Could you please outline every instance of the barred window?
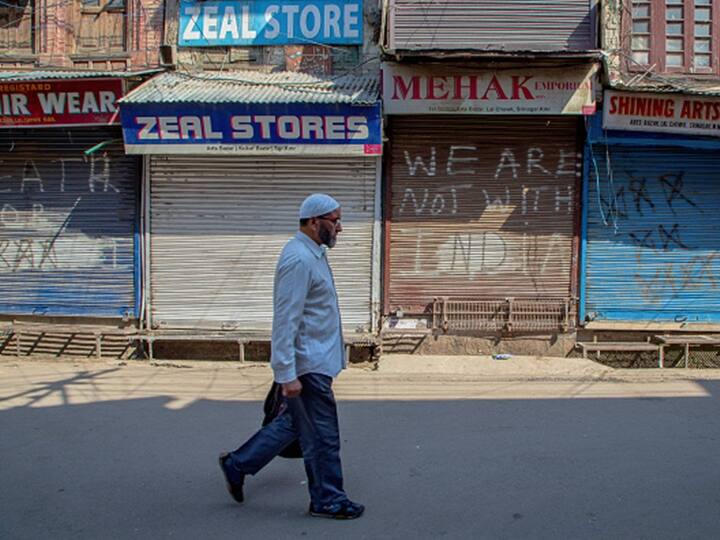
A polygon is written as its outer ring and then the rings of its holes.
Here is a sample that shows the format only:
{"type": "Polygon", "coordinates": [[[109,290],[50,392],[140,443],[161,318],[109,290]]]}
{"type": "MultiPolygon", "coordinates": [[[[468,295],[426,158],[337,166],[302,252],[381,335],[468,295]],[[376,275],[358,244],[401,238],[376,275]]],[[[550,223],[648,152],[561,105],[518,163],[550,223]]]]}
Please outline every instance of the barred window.
{"type": "Polygon", "coordinates": [[[25,54],[34,54],[36,50],[35,38],[36,34],[35,13],[35,0],[3,0],[0,4],[0,54],[4,55],[25,54]]]}
{"type": "Polygon", "coordinates": [[[125,0],[79,0],[78,5],[76,36],[76,52],[85,53],[121,53],[127,51],[128,29],[127,4],[125,0]]]}

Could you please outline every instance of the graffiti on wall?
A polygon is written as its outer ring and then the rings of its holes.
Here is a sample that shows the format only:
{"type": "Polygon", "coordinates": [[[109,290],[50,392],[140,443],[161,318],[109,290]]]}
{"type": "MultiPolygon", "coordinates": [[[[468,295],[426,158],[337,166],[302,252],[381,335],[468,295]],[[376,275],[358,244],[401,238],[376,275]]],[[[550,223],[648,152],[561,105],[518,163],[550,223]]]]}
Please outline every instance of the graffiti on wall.
{"type": "Polygon", "coordinates": [[[111,156],[103,153],[85,158],[61,158],[48,160],[0,161],[0,167],[11,174],[0,175],[0,193],[5,201],[0,206],[0,273],[68,271],[99,267],[118,267],[118,240],[85,230],[77,224],[78,213],[83,211],[83,205],[97,203],[98,197],[115,196],[121,191],[111,180],[111,156]],[[79,166],[83,171],[81,175],[76,174],[79,166]]]}
{"type": "Polygon", "coordinates": [[[697,291],[718,290],[720,278],[717,274],[717,266],[720,261],[720,251],[711,247],[702,233],[708,222],[708,209],[703,206],[703,194],[689,185],[684,171],[670,171],[652,175],[644,175],[634,171],[623,171],[621,178],[615,180],[616,185],[601,192],[597,198],[605,220],[614,223],[617,231],[614,241],[630,246],[635,265],[632,277],[643,300],[649,304],[657,307],[688,292],[697,291]]]}
{"type": "Polygon", "coordinates": [[[405,250],[412,249],[411,264],[397,271],[407,274],[464,275],[471,279],[481,274],[518,273],[525,275],[542,275],[558,264],[569,265],[574,214],[576,209],[576,180],[581,174],[581,160],[573,149],[563,148],[547,151],[539,146],[524,148],[502,147],[488,160],[487,149],[469,145],[450,145],[446,147],[431,146],[424,152],[412,153],[406,150],[402,156],[403,174],[407,179],[395,194],[395,222],[401,224],[394,234],[396,239],[401,235],[405,250]],[[448,179],[448,183],[432,182],[425,186],[423,180],[434,177],[448,179]]]}

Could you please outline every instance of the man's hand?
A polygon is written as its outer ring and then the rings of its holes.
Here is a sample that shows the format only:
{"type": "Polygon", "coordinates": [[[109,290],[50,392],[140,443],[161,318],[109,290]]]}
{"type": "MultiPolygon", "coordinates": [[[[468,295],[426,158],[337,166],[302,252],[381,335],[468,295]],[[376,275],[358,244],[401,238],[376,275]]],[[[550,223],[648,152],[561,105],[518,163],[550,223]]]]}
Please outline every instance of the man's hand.
{"type": "Polygon", "coordinates": [[[282,390],[283,396],[289,398],[293,398],[298,397],[301,393],[302,389],[302,385],[298,378],[294,380],[286,383],[281,383],[282,390]]]}

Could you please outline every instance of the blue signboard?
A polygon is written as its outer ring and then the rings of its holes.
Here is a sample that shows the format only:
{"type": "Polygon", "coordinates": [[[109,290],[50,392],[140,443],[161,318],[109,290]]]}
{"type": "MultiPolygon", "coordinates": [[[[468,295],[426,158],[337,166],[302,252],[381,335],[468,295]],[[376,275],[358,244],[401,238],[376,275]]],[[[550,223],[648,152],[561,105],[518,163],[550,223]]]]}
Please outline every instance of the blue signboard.
{"type": "Polygon", "coordinates": [[[369,106],[355,106],[347,104],[254,104],[140,103],[125,103],[120,105],[126,152],[130,154],[234,154],[267,155],[297,154],[312,155],[380,155],[382,151],[382,123],[379,103],[369,106]]]}
{"type": "Polygon", "coordinates": [[[269,0],[246,1],[216,0],[201,1],[181,0],[179,19],[179,45],[196,47],[213,46],[243,46],[266,45],[309,44],[361,45],[363,41],[363,17],[362,0],[293,0],[280,2],[269,0]]]}

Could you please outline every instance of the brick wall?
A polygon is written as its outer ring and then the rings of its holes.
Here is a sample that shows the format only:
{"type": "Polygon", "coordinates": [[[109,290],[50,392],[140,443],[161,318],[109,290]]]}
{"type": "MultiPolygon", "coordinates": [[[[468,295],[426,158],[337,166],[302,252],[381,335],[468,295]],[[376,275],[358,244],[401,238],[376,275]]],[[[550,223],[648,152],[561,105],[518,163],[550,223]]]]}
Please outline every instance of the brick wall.
{"type": "Polygon", "coordinates": [[[132,68],[159,66],[159,47],[162,43],[164,22],[164,0],[135,0],[136,7],[134,11],[133,26],[133,38],[131,54],[132,68]]]}
{"type": "Polygon", "coordinates": [[[364,0],[363,7],[364,43],[359,46],[289,45],[241,47],[177,47],[178,39],[178,0],[166,0],[166,22],[164,40],[167,45],[177,48],[177,61],[183,70],[235,70],[250,69],[264,71],[286,70],[320,75],[341,74],[350,71],[355,73],[377,71],[379,63],[372,61],[378,59],[379,55],[377,40],[380,22],[381,0],[364,0]]]}
{"type": "MultiPolygon", "coordinates": [[[[136,70],[159,66],[159,47],[162,43],[164,20],[164,0],[126,0],[126,12],[99,12],[96,17],[92,14],[80,13],[81,0],[35,0],[35,11],[33,24],[35,28],[34,51],[30,55],[25,51],[6,51],[0,58],[0,68],[29,67],[43,68],[52,67],[64,67],[70,69],[120,70],[127,69],[136,70]],[[108,34],[104,25],[116,36],[111,51],[108,47],[108,34]],[[93,50],[94,39],[100,45],[97,50],[93,50]],[[80,47],[80,38],[84,40],[80,47]],[[120,36],[128,36],[123,40],[120,36]]],[[[101,7],[108,0],[100,0],[101,7]]]]}

